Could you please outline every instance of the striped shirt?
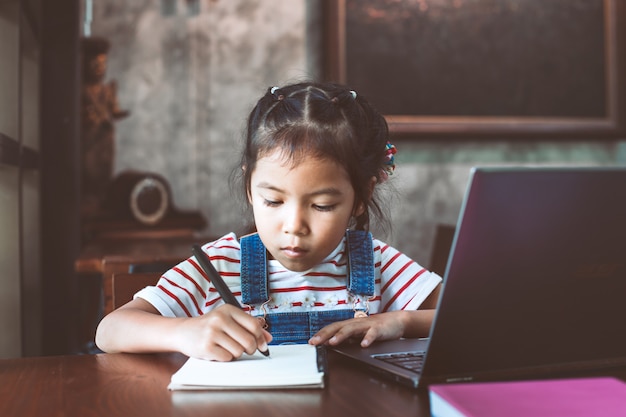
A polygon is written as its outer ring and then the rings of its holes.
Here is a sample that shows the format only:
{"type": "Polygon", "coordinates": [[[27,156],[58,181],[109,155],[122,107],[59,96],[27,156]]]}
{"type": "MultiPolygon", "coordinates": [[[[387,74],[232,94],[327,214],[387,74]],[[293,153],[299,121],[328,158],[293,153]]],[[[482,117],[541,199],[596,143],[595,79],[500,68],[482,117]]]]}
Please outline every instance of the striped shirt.
{"type": "MultiPolygon", "coordinates": [[[[296,272],[288,270],[275,260],[268,260],[270,301],[264,306],[268,313],[281,312],[316,311],[351,308],[367,308],[370,314],[398,310],[416,310],[441,281],[441,277],[425,269],[402,253],[377,239],[373,239],[375,270],[375,294],[367,300],[347,292],[347,259],[344,239],[337,248],[318,265],[308,271],[296,272]]],[[[194,258],[189,258],[168,271],[162,276],[155,286],[145,288],[134,295],[151,303],[164,317],[190,317],[203,315],[223,303],[217,291],[194,258]]],[[[241,302],[240,267],[241,253],[239,241],[234,233],[230,233],[215,241],[206,244],[202,247],[235,296],[241,302]]],[[[263,315],[260,306],[243,306],[254,315],[263,315]]]]}

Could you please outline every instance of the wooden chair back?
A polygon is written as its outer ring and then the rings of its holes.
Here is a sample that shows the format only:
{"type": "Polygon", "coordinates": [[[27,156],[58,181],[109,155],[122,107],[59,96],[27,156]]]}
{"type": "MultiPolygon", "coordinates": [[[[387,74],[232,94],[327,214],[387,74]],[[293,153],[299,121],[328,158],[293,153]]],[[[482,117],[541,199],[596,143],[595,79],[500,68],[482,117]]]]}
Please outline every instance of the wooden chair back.
{"type": "Polygon", "coordinates": [[[433,244],[429,268],[429,270],[438,274],[443,277],[447,264],[456,229],[455,225],[442,224],[438,224],[436,228],[433,244]]]}
{"type": "Polygon", "coordinates": [[[114,310],[132,300],[135,293],[147,286],[155,285],[163,273],[152,272],[132,273],[123,272],[125,273],[115,273],[112,277],[112,290],[111,309],[114,310]]]}

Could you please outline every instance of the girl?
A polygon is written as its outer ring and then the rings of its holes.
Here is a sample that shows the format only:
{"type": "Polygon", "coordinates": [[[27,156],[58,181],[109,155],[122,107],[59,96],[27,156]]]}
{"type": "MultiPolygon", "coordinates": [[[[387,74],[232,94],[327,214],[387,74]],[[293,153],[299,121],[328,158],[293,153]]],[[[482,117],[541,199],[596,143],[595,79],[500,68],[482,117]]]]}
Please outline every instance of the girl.
{"type": "Polygon", "coordinates": [[[166,272],[154,287],[147,287],[136,294],[133,300],[105,317],[97,327],[96,344],[106,352],[136,352],[179,351],[189,356],[226,362],[257,350],[265,351],[269,343],[302,343],[335,345],[356,338],[364,348],[376,340],[427,336],[433,319],[441,280],[395,249],[372,237],[368,231],[371,214],[382,218],[375,188],[393,172],[395,147],[388,142],[388,128],[384,119],[362,96],[342,86],[331,84],[300,83],[279,88],[273,86],[258,102],[249,116],[239,178],[251,207],[257,233],[238,239],[233,232],[203,246],[203,250],[245,309],[225,304],[193,256],[166,272]]]}

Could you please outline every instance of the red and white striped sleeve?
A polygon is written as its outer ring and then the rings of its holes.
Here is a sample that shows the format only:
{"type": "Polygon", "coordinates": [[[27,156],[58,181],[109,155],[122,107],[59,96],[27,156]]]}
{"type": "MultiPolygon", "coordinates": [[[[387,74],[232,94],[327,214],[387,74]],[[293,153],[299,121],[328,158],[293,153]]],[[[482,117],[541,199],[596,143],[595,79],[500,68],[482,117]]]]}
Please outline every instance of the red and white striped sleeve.
{"type": "MultiPolygon", "coordinates": [[[[195,259],[191,257],[164,273],[155,286],[146,288],[138,292],[135,296],[144,299],[153,305],[165,317],[191,317],[200,316],[221,303],[219,295],[195,259]]],[[[202,248],[209,257],[216,268],[229,286],[239,286],[240,250],[238,240],[234,234],[230,233],[215,241],[205,244],[202,248]]]]}
{"type": "Polygon", "coordinates": [[[410,258],[389,245],[374,239],[374,252],[375,262],[380,275],[381,295],[381,301],[380,312],[400,310],[417,310],[421,304],[443,279],[435,273],[429,271],[410,258]]]}

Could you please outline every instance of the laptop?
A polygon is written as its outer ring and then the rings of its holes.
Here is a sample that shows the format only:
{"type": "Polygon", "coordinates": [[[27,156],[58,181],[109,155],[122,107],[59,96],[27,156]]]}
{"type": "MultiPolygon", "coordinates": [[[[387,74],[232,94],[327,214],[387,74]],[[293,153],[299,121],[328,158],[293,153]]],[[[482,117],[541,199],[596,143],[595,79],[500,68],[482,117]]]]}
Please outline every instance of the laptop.
{"type": "Polygon", "coordinates": [[[358,361],[368,369],[412,387],[421,387],[436,383],[563,376],[567,373],[626,365],[626,168],[478,168],[471,170],[445,273],[436,316],[428,339],[380,342],[364,349],[357,344],[333,348],[336,352],[358,361]],[[405,368],[420,364],[422,369],[415,371],[405,368]]]}

